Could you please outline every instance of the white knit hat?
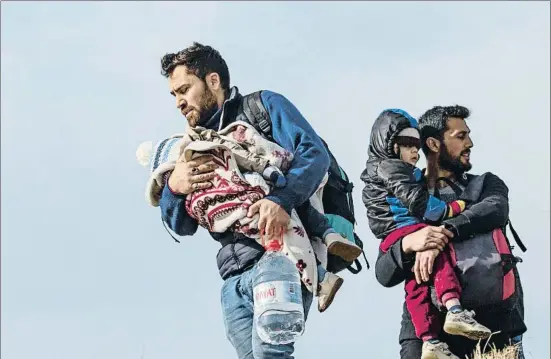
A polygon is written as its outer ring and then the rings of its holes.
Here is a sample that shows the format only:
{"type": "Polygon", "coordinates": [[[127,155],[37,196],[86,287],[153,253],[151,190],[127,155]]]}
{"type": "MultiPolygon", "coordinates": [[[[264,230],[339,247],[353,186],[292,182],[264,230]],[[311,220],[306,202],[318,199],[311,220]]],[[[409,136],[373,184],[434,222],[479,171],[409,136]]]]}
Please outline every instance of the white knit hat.
{"type": "Polygon", "coordinates": [[[418,130],[417,129],[412,127],[408,127],[399,132],[397,136],[400,137],[411,137],[415,138],[420,139],[420,135],[418,130]]]}
{"type": "Polygon", "coordinates": [[[166,175],[174,169],[176,162],[180,156],[181,148],[184,142],[181,135],[175,135],[158,142],[154,147],[151,141],[144,142],[139,145],[136,152],[136,157],[139,163],[150,170],[150,176],[147,183],[145,193],[146,201],[151,205],[155,207],[159,206],[160,197],[166,180],[166,175]]]}
{"type": "Polygon", "coordinates": [[[162,164],[166,162],[173,162],[177,161],[180,155],[182,137],[176,135],[169,138],[159,141],[154,147],[151,141],[144,142],[138,146],[136,153],[137,160],[143,167],[149,167],[150,171],[153,172],[162,164]]]}

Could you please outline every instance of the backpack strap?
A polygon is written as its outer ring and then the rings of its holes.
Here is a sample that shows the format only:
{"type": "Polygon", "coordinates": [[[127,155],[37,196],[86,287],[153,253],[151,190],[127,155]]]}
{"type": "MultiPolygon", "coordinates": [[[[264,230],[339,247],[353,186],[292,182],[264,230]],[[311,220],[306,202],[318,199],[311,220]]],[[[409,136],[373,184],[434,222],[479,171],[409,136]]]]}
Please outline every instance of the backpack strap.
{"type": "Polygon", "coordinates": [[[267,111],[262,102],[261,95],[262,91],[258,91],[245,96],[244,95],[243,102],[243,111],[249,123],[258,131],[265,135],[267,139],[273,141],[272,132],[272,125],[271,120],[267,111]]]}
{"type": "Polygon", "coordinates": [[[328,181],[327,185],[332,187],[338,190],[338,191],[350,194],[352,193],[354,187],[352,182],[350,182],[346,174],[341,172],[341,169],[336,159],[330,150],[326,142],[320,136],[320,139],[329,155],[332,162],[336,168],[329,168],[329,176],[331,176],[334,181],[328,181]]]}
{"type": "MultiPolygon", "coordinates": [[[[513,227],[511,222],[508,218],[506,225],[508,224],[514,239],[517,244],[522,251],[526,253],[527,249],[523,242],[521,240],[517,233],[513,227]]],[[[504,229],[506,228],[505,226],[504,229]]]]}
{"type": "MultiPolygon", "coordinates": [[[[452,190],[453,190],[455,194],[459,197],[462,195],[463,191],[459,186],[448,178],[446,177],[439,177],[436,179],[436,183],[440,182],[438,181],[443,181],[447,183],[452,190]]],[[[439,191],[437,187],[436,186],[434,190],[435,192],[435,196],[438,197],[440,196],[439,191]]]]}

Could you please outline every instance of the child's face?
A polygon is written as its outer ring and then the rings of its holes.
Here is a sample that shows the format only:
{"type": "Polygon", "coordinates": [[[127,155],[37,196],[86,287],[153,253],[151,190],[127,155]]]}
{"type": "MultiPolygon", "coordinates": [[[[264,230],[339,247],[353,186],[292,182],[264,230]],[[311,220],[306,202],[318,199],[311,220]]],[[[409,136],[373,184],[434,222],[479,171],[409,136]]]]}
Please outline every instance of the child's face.
{"type": "Polygon", "coordinates": [[[399,146],[400,159],[414,166],[415,166],[419,159],[419,149],[415,146],[399,146]]]}

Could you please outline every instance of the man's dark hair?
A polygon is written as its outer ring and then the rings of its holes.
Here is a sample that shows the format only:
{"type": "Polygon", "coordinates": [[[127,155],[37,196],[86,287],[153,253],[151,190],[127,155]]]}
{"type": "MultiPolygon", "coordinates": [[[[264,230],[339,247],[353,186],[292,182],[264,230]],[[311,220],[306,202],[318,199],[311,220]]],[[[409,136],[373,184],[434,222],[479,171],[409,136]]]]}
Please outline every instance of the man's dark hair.
{"type": "Polygon", "coordinates": [[[218,51],[210,46],[206,46],[194,41],[193,45],[176,53],[169,53],[163,56],[161,60],[161,74],[166,77],[169,77],[177,66],[184,65],[187,69],[189,73],[193,74],[204,81],[207,74],[215,72],[220,76],[221,87],[226,91],[229,91],[230,81],[230,77],[228,68],[226,63],[218,51]]]}
{"type": "Polygon", "coordinates": [[[436,106],[429,110],[419,117],[418,123],[422,145],[422,149],[425,155],[428,155],[429,151],[426,141],[429,137],[433,137],[442,140],[444,132],[448,129],[447,122],[450,117],[454,117],[463,119],[467,119],[470,115],[470,111],[468,108],[458,105],[453,106],[436,106]]]}

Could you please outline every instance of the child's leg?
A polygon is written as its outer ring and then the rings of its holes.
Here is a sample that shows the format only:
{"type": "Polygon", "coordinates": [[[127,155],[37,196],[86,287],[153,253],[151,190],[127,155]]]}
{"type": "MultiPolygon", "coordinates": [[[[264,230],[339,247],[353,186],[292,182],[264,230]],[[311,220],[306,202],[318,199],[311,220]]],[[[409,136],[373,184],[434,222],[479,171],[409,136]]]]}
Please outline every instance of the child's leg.
{"type": "Polygon", "coordinates": [[[298,208],[297,212],[311,235],[311,237],[316,237],[321,238],[326,245],[329,253],[340,257],[350,262],[357,258],[361,253],[361,248],[335,232],[335,231],[329,224],[329,222],[326,217],[312,206],[309,200],[298,208]]]}
{"type": "Polygon", "coordinates": [[[310,237],[317,237],[323,239],[328,233],[335,232],[333,228],[329,224],[328,220],[323,214],[318,211],[311,205],[310,200],[308,200],[301,205],[297,207],[297,213],[301,221],[305,227],[310,237]]]}
{"type": "Polygon", "coordinates": [[[424,341],[432,340],[436,340],[440,331],[440,325],[437,313],[431,299],[430,288],[426,283],[419,284],[418,285],[414,277],[407,280],[405,287],[406,295],[406,306],[411,316],[411,318],[415,331],[417,337],[424,341]]]}
{"type": "Polygon", "coordinates": [[[321,283],[324,279],[327,272],[327,270],[320,264],[317,265],[318,281],[321,283]]]}
{"type": "Polygon", "coordinates": [[[409,313],[415,330],[416,336],[423,341],[422,352],[421,359],[435,359],[433,358],[460,359],[449,351],[447,344],[439,340],[440,324],[438,318],[437,310],[432,303],[430,288],[427,284],[418,284],[413,277],[408,279],[405,286],[406,294],[406,306],[409,313]]]}
{"type": "Polygon", "coordinates": [[[434,263],[434,284],[437,297],[446,307],[448,311],[444,325],[444,330],[448,333],[454,335],[461,335],[474,340],[484,339],[490,336],[491,332],[488,328],[477,322],[474,318],[474,312],[463,310],[460,300],[461,292],[461,286],[454,271],[449,252],[449,248],[447,248],[439,254],[434,263]]]}
{"type": "Polygon", "coordinates": [[[317,293],[318,297],[318,308],[319,312],[324,312],[332,303],[336,294],[342,285],[344,280],[340,277],[330,272],[327,272],[325,268],[319,263],[317,267],[318,279],[318,289],[317,293]]]}
{"type": "Polygon", "coordinates": [[[433,278],[437,299],[450,311],[462,311],[460,300],[461,292],[461,286],[456,276],[455,272],[451,263],[451,259],[449,255],[449,249],[447,248],[436,257],[433,268],[433,278]]]}

